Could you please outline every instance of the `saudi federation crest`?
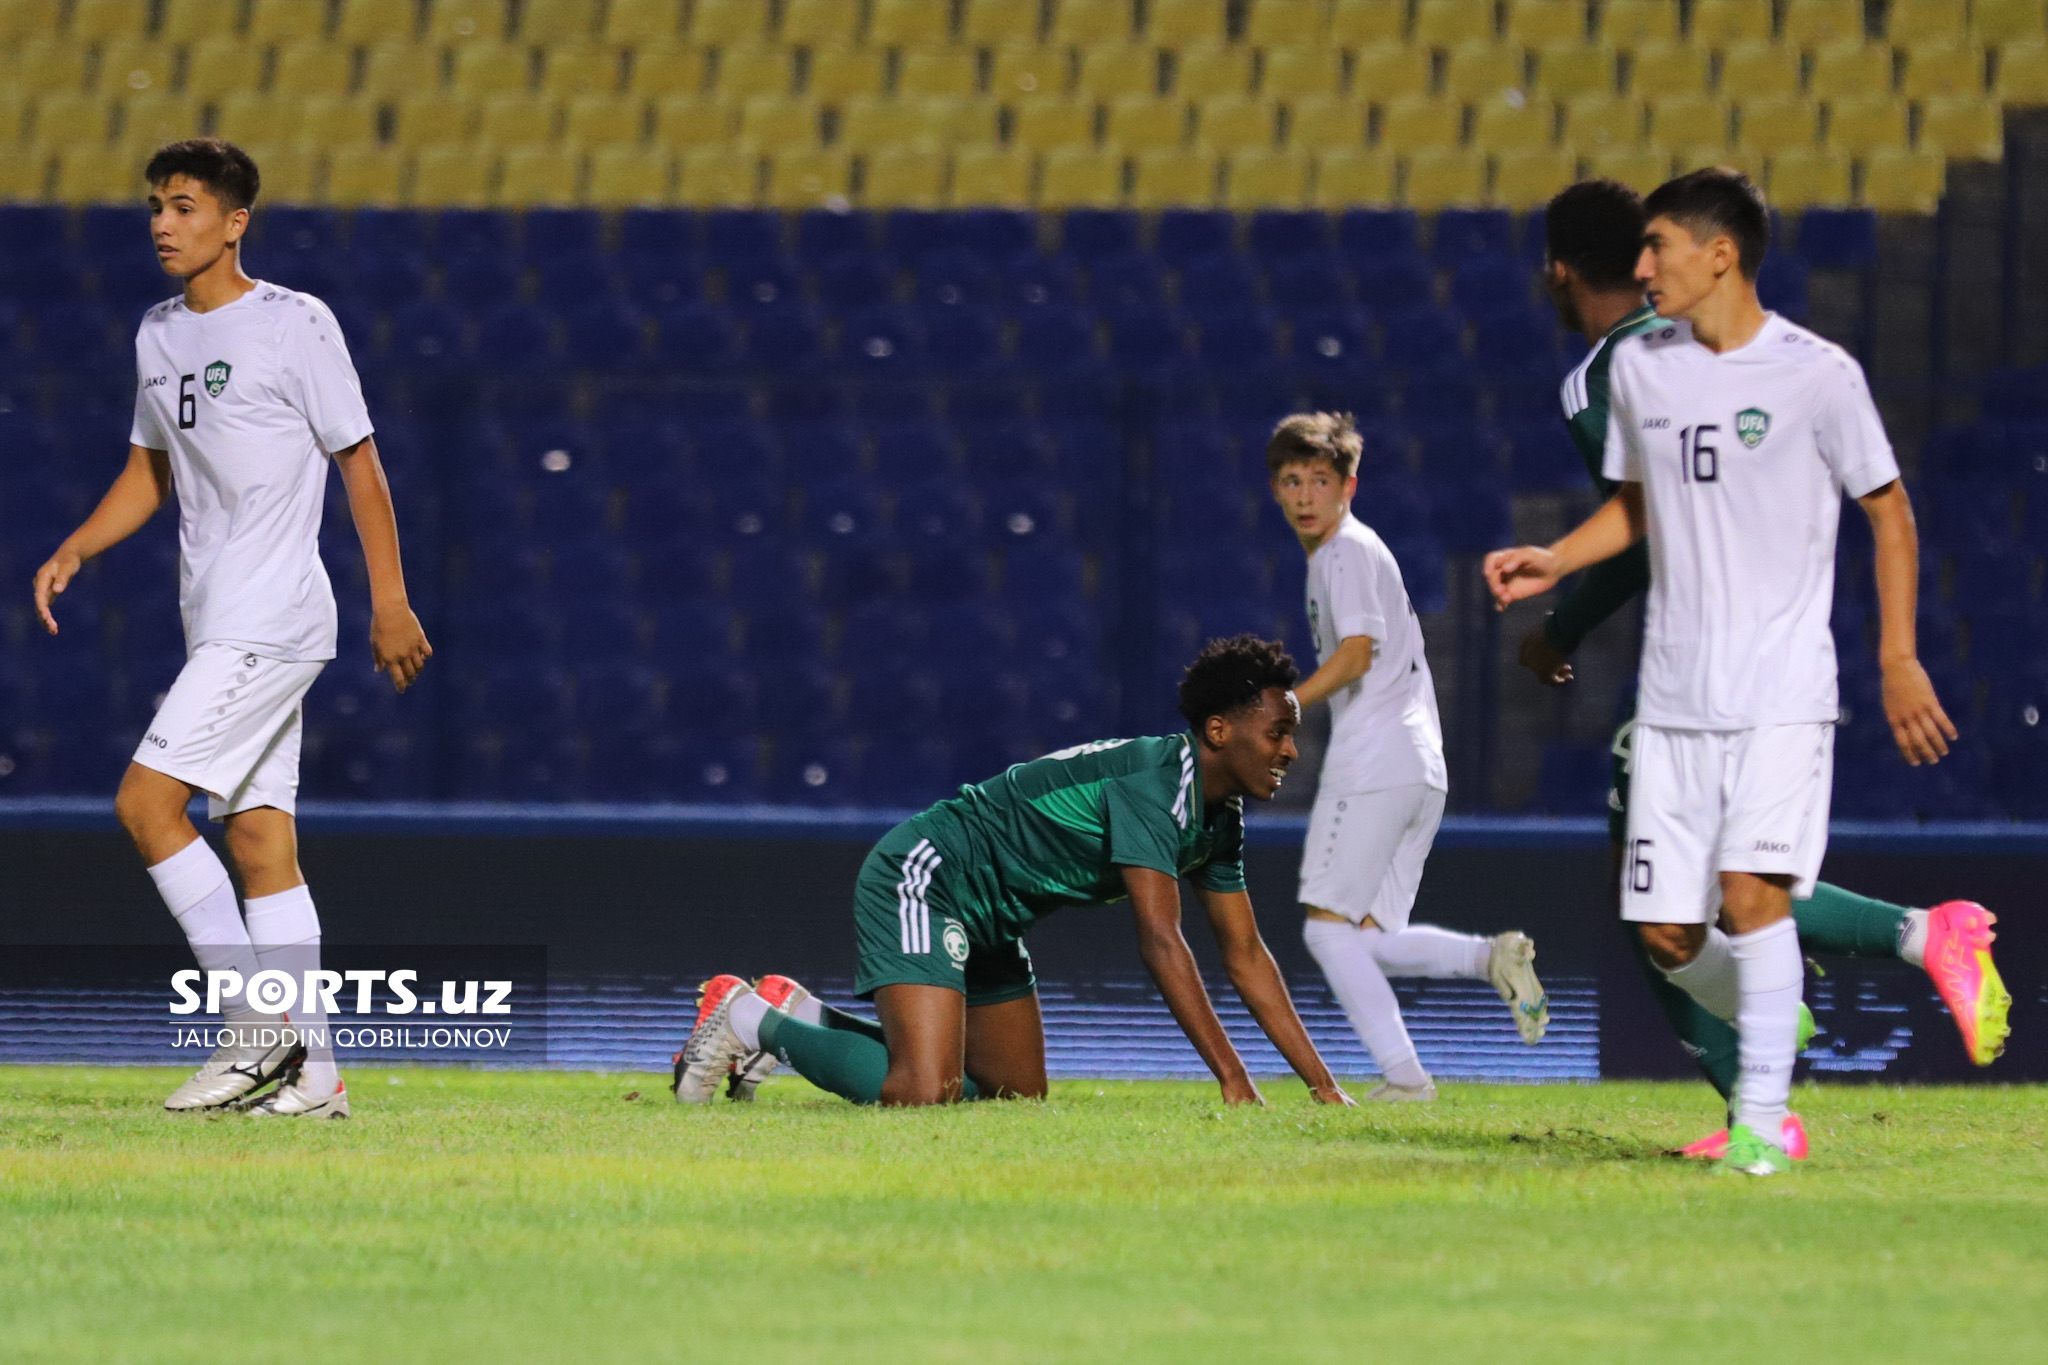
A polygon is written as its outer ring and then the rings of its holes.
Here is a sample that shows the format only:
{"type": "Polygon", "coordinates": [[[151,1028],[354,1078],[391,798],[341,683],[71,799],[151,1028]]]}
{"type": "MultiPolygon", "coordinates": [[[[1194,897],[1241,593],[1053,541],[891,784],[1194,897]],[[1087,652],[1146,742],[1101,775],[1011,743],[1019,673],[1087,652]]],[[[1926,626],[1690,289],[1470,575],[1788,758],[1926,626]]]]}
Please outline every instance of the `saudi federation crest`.
{"type": "Polygon", "coordinates": [[[1747,448],[1755,449],[1767,434],[1771,420],[1769,413],[1757,408],[1748,408],[1736,414],[1735,425],[1736,434],[1747,448]]]}
{"type": "Polygon", "coordinates": [[[949,958],[957,964],[964,964],[970,954],[970,947],[964,929],[957,921],[947,920],[942,932],[942,943],[949,958]]]}
{"type": "Polygon", "coordinates": [[[216,361],[207,365],[203,373],[203,379],[206,390],[210,397],[218,398],[228,384],[231,374],[231,365],[224,361],[216,361]]]}

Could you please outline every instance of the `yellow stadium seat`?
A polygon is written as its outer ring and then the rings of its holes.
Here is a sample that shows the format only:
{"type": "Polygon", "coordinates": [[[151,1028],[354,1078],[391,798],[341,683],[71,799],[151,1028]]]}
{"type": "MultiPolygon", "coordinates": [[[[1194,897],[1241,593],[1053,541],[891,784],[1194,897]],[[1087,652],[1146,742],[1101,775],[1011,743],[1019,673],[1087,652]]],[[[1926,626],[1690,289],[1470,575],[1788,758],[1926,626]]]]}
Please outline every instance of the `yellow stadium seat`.
{"type": "Polygon", "coordinates": [[[1782,41],[1802,47],[1816,47],[1843,42],[1860,43],[1866,38],[1863,0],[1787,0],[1784,8],[1781,30],[1782,41]]]}
{"type": "Polygon", "coordinates": [[[1033,163],[1030,155],[1018,149],[989,146],[961,148],[954,156],[948,201],[954,207],[985,206],[1020,208],[1030,204],[1033,163]]]}
{"type": "Polygon", "coordinates": [[[309,42],[296,42],[277,45],[272,88],[312,94],[347,94],[353,79],[353,53],[343,45],[309,42]]]}
{"type": "Polygon", "coordinates": [[[393,142],[398,148],[410,151],[430,145],[465,141],[472,135],[476,120],[476,101],[464,96],[434,90],[393,101],[393,142]]]}
{"type": "Polygon", "coordinates": [[[1810,101],[1793,98],[1766,98],[1745,102],[1739,107],[1737,147],[1767,155],[1788,149],[1815,146],[1818,140],[1819,113],[1816,105],[1810,101]]]}
{"type": "Polygon", "coordinates": [[[677,43],[645,43],[631,49],[627,93],[644,97],[696,96],[708,88],[715,54],[690,45],[677,43]]]}
{"type": "Polygon", "coordinates": [[[1106,113],[1105,142],[1131,152],[1180,146],[1185,139],[1187,124],[1187,106],[1179,100],[1136,97],[1119,99],[1109,103],[1106,113]]]}
{"type": "MultiPolygon", "coordinates": [[[[345,43],[368,45],[411,42],[416,32],[417,9],[413,0],[344,0],[335,32],[337,39],[345,43]]],[[[330,166],[330,196],[332,192],[332,170],[330,166]]]]}
{"type": "Polygon", "coordinates": [[[2000,106],[1980,95],[1929,98],[1921,103],[1919,112],[1918,145],[1920,149],[1938,151],[1953,159],[2001,160],[2003,152],[2003,115],[2000,106]]]}
{"type": "Polygon", "coordinates": [[[1673,159],[1677,173],[1684,173],[1704,167],[1724,167],[1742,172],[1760,187],[1765,183],[1766,159],[1762,154],[1745,149],[1730,148],[1724,145],[1697,144],[1677,147],[1674,151],[1673,159]]]}
{"type": "Polygon", "coordinates": [[[1587,35],[1587,7],[1582,0],[1514,0],[1508,11],[1506,36],[1509,41],[1527,47],[1544,48],[1583,44],[1587,35]]]}
{"type": "Polygon", "coordinates": [[[243,148],[259,167],[262,201],[272,204],[309,204],[316,201],[318,154],[312,147],[273,144],[249,144],[243,148]]]}
{"type": "Polygon", "coordinates": [[[1829,45],[1813,51],[1807,91],[1815,98],[1822,100],[1858,96],[1891,91],[1893,84],[1893,52],[1882,44],[1855,42],[1829,45]]]}
{"type": "Polygon", "coordinates": [[[1785,97],[1797,95],[1800,91],[1802,66],[1800,54],[1796,49],[1785,45],[1752,42],[1733,45],[1722,53],[1720,88],[1724,96],[1735,99],[1751,99],[1768,96],[1785,97]]]}
{"type": "Polygon", "coordinates": [[[1051,28],[1052,42],[1081,45],[1122,43],[1132,37],[1134,15],[1131,0],[1058,0],[1051,28]]]}
{"type": "Polygon", "coordinates": [[[1616,180],[1646,194],[1672,177],[1672,156],[1668,150],[1654,144],[1632,147],[1607,147],[1592,152],[1587,158],[1586,168],[1589,176],[1616,180]]]}
{"type": "Polygon", "coordinates": [[[654,140],[663,146],[682,148],[723,146],[729,141],[734,117],[731,108],[700,97],[683,95],[663,98],[654,104],[654,140]]]}
{"type": "Polygon", "coordinates": [[[1320,0],[1252,0],[1242,37],[1247,44],[1256,48],[1308,46],[1322,42],[1325,31],[1325,18],[1320,0]]]}
{"type": "Polygon", "coordinates": [[[920,46],[904,48],[898,66],[896,93],[903,97],[966,97],[976,93],[978,81],[978,56],[972,49],[963,47],[920,46]]]}
{"type": "Polygon", "coordinates": [[[112,127],[112,108],[106,100],[94,95],[66,94],[47,96],[36,102],[33,124],[33,139],[36,143],[53,148],[69,145],[100,143],[109,139],[112,127]]]}
{"type": "Polygon", "coordinates": [[[1292,101],[1305,97],[1337,95],[1343,87],[1343,60],[1341,52],[1331,48],[1290,46],[1269,48],[1263,51],[1259,90],[1270,98],[1292,101]]]}
{"type": "Polygon", "coordinates": [[[1314,206],[1321,208],[1337,209],[1358,205],[1390,205],[1396,202],[1397,167],[1394,155],[1381,149],[1347,148],[1327,152],[1317,156],[1313,197],[1314,206]]]}
{"type": "Polygon", "coordinates": [[[1481,102],[1475,109],[1473,144],[1486,151],[1497,152],[1550,146],[1555,142],[1556,108],[1549,100],[1537,98],[1510,99],[1496,98],[1481,102]]]}
{"type": "Polygon", "coordinates": [[[1729,138],[1729,108],[1726,101],[1699,96],[1659,99],[1654,97],[1649,98],[1650,116],[1649,137],[1669,146],[1725,146],[1729,138]]]}
{"type": "Polygon", "coordinates": [[[533,61],[531,49],[507,43],[478,42],[459,47],[454,51],[451,87],[455,91],[480,97],[499,94],[525,93],[531,86],[533,61]]]}
{"type": "Polygon", "coordinates": [[[1478,205],[1484,202],[1487,165],[1484,155],[1472,149],[1441,148],[1414,152],[1406,158],[1402,200],[1409,206],[1424,211],[1450,207],[1478,205]]]}
{"type": "Polygon", "coordinates": [[[723,148],[704,148],[687,152],[680,159],[676,198],[682,204],[700,207],[741,206],[756,203],[759,194],[760,158],[757,152],[723,148]]]}
{"type": "Polygon", "coordinates": [[[45,194],[51,159],[46,149],[0,146],[0,202],[14,202],[41,199],[45,194]]]}
{"type": "Polygon", "coordinates": [[[510,147],[505,151],[494,199],[497,204],[516,207],[539,206],[567,206],[579,202],[583,154],[561,146],[528,144],[510,147]]]}
{"type": "Polygon", "coordinates": [[[2001,101],[2020,106],[2048,105],[2048,39],[2010,43],[1999,49],[1995,93],[2001,101]]]}
{"type": "Polygon", "coordinates": [[[1573,152],[1560,148],[1525,148],[1501,152],[1495,159],[1491,199],[1495,203],[1518,211],[1544,206],[1559,190],[1577,180],[1577,165],[1573,152]]]}
{"type": "Polygon", "coordinates": [[[1972,0],[1970,16],[1970,34],[1977,41],[1988,44],[2040,41],[2048,30],[2048,0],[1972,0]]]}
{"type": "MultiPolygon", "coordinates": [[[[56,32],[62,15],[60,0],[13,0],[8,5],[0,5],[0,50],[6,49],[21,41],[56,32]]],[[[15,162],[12,170],[19,176],[25,163],[15,162]]]]}
{"type": "Polygon", "coordinates": [[[373,103],[347,96],[308,96],[300,102],[296,139],[313,147],[330,147],[378,140],[377,108],[373,103]]]}
{"type": "Polygon", "coordinates": [[[1443,95],[1456,99],[1479,100],[1496,96],[1507,90],[1523,88],[1524,82],[1523,56],[1519,49],[1504,44],[1476,43],[1461,46],[1450,51],[1445,64],[1442,88],[1443,95]]]}
{"type": "Polygon", "coordinates": [[[878,45],[912,47],[942,44],[947,40],[951,18],[949,0],[875,0],[869,21],[868,41],[878,45]]]}
{"type": "Polygon", "coordinates": [[[289,144],[297,139],[299,101],[291,96],[245,90],[222,97],[215,110],[215,133],[230,142],[246,146],[254,143],[289,144]]]}
{"type": "Polygon", "coordinates": [[[101,43],[111,40],[140,37],[146,30],[149,22],[151,6],[138,0],[73,0],[68,33],[74,42],[101,43]]]}
{"type": "MultiPolygon", "coordinates": [[[[690,8],[689,36],[693,42],[703,45],[752,44],[765,40],[771,7],[760,0],[692,0],[690,8]]],[[[685,165],[684,174],[689,175],[689,168],[685,165]]]]}
{"type": "Polygon", "coordinates": [[[159,22],[156,36],[164,42],[190,44],[214,38],[235,36],[240,23],[240,0],[168,0],[159,22]]]}
{"type": "Polygon", "coordinates": [[[716,53],[713,92],[722,102],[735,103],[752,98],[786,96],[792,88],[793,68],[790,49],[767,45],[743,45],[733,44],[719,48],[716,53]]]}
{"type": "Polygon", "coordinates": [[[1313,164],[1307,152],[1264,148],[1242,150],[1229,157],[1225,165],[1223,207],[1235,210],[1298,206],[1306,201],[1313,164]]]}
{"type": "Polygon", "coordinates": [[[486,146],[504,148],[546,142],[553,137],[556,111],[551,103],[523,95],[490,97],[480,103],[476,135],[479,142],[486,146]]]}
{"type": "Polygon", "coordinates": [[[263,72],[263,54],[260,47],[230,35],[193,43],[188,50],[183,88],[186,94],[205,100],[214,100],[234,92],[258,88],[263,72]]]}
{"type": "Polygon", "coordinates": [[[1048,46],[1002,47],[992,50],[988,91],[992,96],[1007,100],[1026,98],[1043,99],[1063,95],[1068,88],[1070,63],[1067,49],[1048,46]]]}
{"type": "Polygon", "coordinates": [[[1774,20],[1772,0],[1696,0],[1691,19],[1691,36],[1693,43],[1722,50],[1737,43],[1769,41],[1772,36],[1774,20]]]}
{"type": "Polygon", "coordinates": [[[1055,147],[1091,145],[1094,140],[1095,112],[1092,106],[1078,101],[1036,101],[1016,107],[1011,139],[1020,146],[1034,150],[1047,150],[1055,147]]]}
{"type": "Polygon", "coordinates": [[[33,107],[33,103],[14,89],[0,88],[0,148],[23,138],[28,126],[33,107]]]}
{"type": "Polygon", "coordinates": [[[1228,154],[1273,147],[1276,141],[1277,108],[1272,101],[1243,96],[1236,96],[1226,99],[1216,99],[1197,106],[1196,145],[1215,152],[1228,154]]]}
{"type": "Polygon", "coordinates": [[[571,98],[566,105],[563,137],[571,145],[593,148],[610,145],[636,143],[641,140],[645,113],[645,103],[635,99],[610,95],[585,95],[571,98]]]}
{"type": "Polygon", "coordinates": [[[1769,161],[1769,199],[1773,206],[1786,210],[1814,207],[1846,207],[1851,200],[1852,168],[1849,157],[1838,151],[1815,148],[1792,148],[1772,154],[1769,161]]]}
{"type": "Polygon", "coordinates": [[[423,148],[414,156],[406,200],[413,205],[442,206],[482,206],[488,203],[494,169],[492,158],[478,154],[477,149],[467,145],[434,144],[423,148]]]}
{"type": "Polygon", "coordinates": [[[779,38],[785,43],[799,45],[847,45],[853,43],[858,23],[860,6],[858,0],[785,0],[779,38]]]}
{"type": "Polygon", "coordinates": [[[97,87],[109,97],[146,91],[165,92],[171,90],[176,54],[170,47],[143,39],[116,39],[102,46],[97,87]]]}
{"type": "Polygon", "coordinates": [[[187,96],[152,93],[124,101],[119,141],[129,145],[147,145],[153,148],[172,142],[199,136],[201,132],[199,102],[187,96]]]}
{"type": "Polygon", "coordinates": [[[1218,97],[1242,96],[1251,90],[1253,68],[1252,51],[1240,45],[1204,44],[1181,48],[1174,56],[1174,76],[1172,88],[1175,94],[1190,101],[1200,101],[1218,97]]]}
{"type": "Polygon", "coordinates": [[[1624,49],[1652,42],[1673,42],[1679,39],[1679,0],[1607,0],[1600,7],[1599,36],[1605,42],[1624,49]]]}
{"type": "Polygon", "coordinates": [[[777,151],[770,162],[763,202],[769,206],[790,209],[816,208],[846,201],[850,191],[851,165],[849,156],[842,150],[813,148],[784,148],[777,151]]]}
{"type": "Polygon", "coordinates": [[[612,94],[619,89],[625,66],[625,56],[622,50],[611,46],[585,43],[565,44],[542,49],[544,63],[540,90],[543,95],[558,100],[580,96],[612,94]]]}
{"type": "Polygon", "coordinates": [[[1100,99],[1155,95],[1159,88],[1159,61],[1156,49],[1137,44],[1110,44],[1081,50],[1075,88],[1077,93],[1100,99]]]}
{"type": "Polygon", "coordinates": [[[1367,138],[1370,110],[1366,104],[1338,95],[1311,95],[1289,102],[1287,140],[1291,147],[1313,153],[1328,149],[1362,146],[1367,138]]]}
{"type": "Polygon", "coordinates": [[[1565,104],[1563,142],[1583,153],[1633,147],[1641,141],[1645,119],[1642,103],[1631,97],[1601,96],[1580,98],[1565,104]]]}
{"type": "Polygon", "coordinates": [[[1001,108],[995,101],[980,97],[954,99],[929,99],[918,102],[926,106],[928,122],[948,144],[959,145],[996,142],[1000,137],[1001,108]]]}
{"type": "Polygon", "coordinates": [[[867,153],[891,146],[928,145],[942,141],[926,126],[924,106],[919,102],[873,97],[865,97],[847,101],[840,109],[835,143],[856,152],[867,153]]]}
{"type": "Polygon", "coordinates": [[[507,0],[432,0],[428,15],[426,35],[432,41],[454,44],[501,41],[507,36],[507,0]]]}
{"type": "Polygon", "coordinates": [[[1132,178],[1129,202],[1135,208],[1150,209],[1178,206],[1209,206],[1217,199],[1218,164],[1214,156],[1203,151],[1156,149],[1138,153],[1132,160],[1132,178]]]}
{"type": "Polygon", "coordinates": [[[821,144],[821,111],[818,105],[806,100],[763,98],[746,101],[740,108],[737,134],[739,143],[765,152],[777,152],[786,148],[800,149],[821,144]]]}
{"type": "Polygon", "coordinates": [[[1226,36],[1226,6],[1223,0],[1148,0],[1145,38],[1161,47],[1176,48],[1190,44],[1222,42],[1226,36]]]}
{"type": "Polygon", "coordinates": [[[1124,163],[1121,152],[1076,147],[1062,147],[1049,150],[1042,159],[1038,199],[1039,204],[1049,207],[1113,207],[1122,200],[1124,163]]]}
{"type": "Polygon", "coordinates": [[[1362,47],[1352,62],[1352,97],[1380,104],[1406,94],[1430,94],[1430,54],[1419,47],[1404,47],[1395,43],[1381,43],[1376,47],[1362,47]]]}
{"type": "Polygon", "coordinates": [[[1350,49],[1359,49],[1380,44],[1401,42],[1407,20],[1407,0],[1336,0],[1330,11],[1328,37],[1333,44],[1350,49]]]}
{"type": "Polygon", "coordinates": [[[545,48],[560,44],[575,44],[594,40],[598,17],[598,0],[524,0],[519,9],[518,36],[522,42],[545,48]]]}
{"type": "Polygon", "coordinates": [[[586,198],[591,205],[604,208],[660,205],[669,201],[673,157],[666,152],[633,146],[610,145],[596,147],[590,155],[589,180],[586,198]]]}
{"type": "Polygon", "coordinates": [[[427,46],[408,43],[388,43],[368,49],[365,56],[361,93],[372,98],[398,99],[417,93],[435,90],[442,86],[440,53],[427,46]]]}
{"type": "Polygon", "coordinates": [[[1538,51],[1535,87],[1553,98],[1565,100],[1581,97],[1612,95],[1616,89],[1618,64],[1615,51],[1602,46],[1581,44],[1568,47],[1552,47],[1538,51]]]}
{"type": "MultiPolygon", "coordinates": [[[[605,10],[603,35],[606,41],[628,45],[679,41],[682,29],[684,0],[610,0],[605,10]]],[[[650,177],[649,166],[656,166],[662,183],[661,194],[666,195],[670,169],[665,159],[653,158],[638,161],[628,158],[606,169],[606,174],[614,176],[613,185],[637,193],[650,177]]],[[[594,184],[599,173],[598,165],[594,160],[592,171],[594,184]]]]}
{"type": "Polygon", "coordinates": [[[1894,45],[1904,47],[1925,43],[1953,43],[1961,40],[1965,31],[1968,0],[1888,0],[1885,16],[1885,37],[1894,45]]]}
{"type": "Polygon", "coordinates": [[[867,205],[935,210],[943,204],[947,153],[938,147],[895,146],[879,149],[863,158],[861,199],[867,205]]]}
{"type": "Polygon", "coordinates": [[[1457,102],[1425,96],[1408,96],[1386,102],[1379,110],[1377,141],[1379,145],[1404,152],[1416,149],[1450,147],[1458,144],[1462,133],[1463,111],[1457,102]]]}
{"type": "Polygon", "coordinates": [[[976,44],[1008,44],[1029,45],[1037,42],[1040,35],[1040,6],[1038,0],[968,0],[962,34],[965,41],[976,44]]]}
{"type": "Polygon", "coordinates": [[[395,205],[400,201],[404,169],[403,154],[395,148],[372,145],[359,145],[332,149],[328,156],[324,199],[330,203],[347,207],[367,205],[395,205]]]}
{"type": "Polygon", "coordinates": [[[1947,159],[1938,151],[1895,149],[1873,152],[1866,162],[1861,198],[1863,205],[1881,212],[1926,214],[1937,208],[1945,188],[1947,159]]]}
{"type": "Polygon", "coordinates": [[[1830,101],[1824,142],[1827,147],[1854,155],[1865,154],[1879,147],[1909,145],[1909,111],[1906,103],[1886,94],[1830,101]]]}
{"type": "Polygon", "coordinates": [[[1494,40],[1493,8],[1490,4],[1474,3],[1469,0],[1417,0],[1411,40],[1418,45],[1439,48],[1450,48],[1474,43],[1487,44],[1494,40]]]}
{"type": "Polygon", "coordinates": [[[850,97],[881,93],[886,77],[886,54],[877,48],[833,48],[811,51],[805,90],[810,97],[831,103],[850,97]]]}
{"type": "Polygon", "coordinates": [[[59,201],[70,204],[131,202],[143,196],[146,189],[141,173],[144,161],[126,146],[97,144],[66,147],[57,153],[54,194],[59,201]]]}
{"type": "Polygon", "coordinates": [[[1683,44],[1645,44],[1626,54],[1624,60],[1630,72],[1628,89],[1639,98],[1650,100],[1662,98],[1701,96],[1707,94],[1709,54],[1701,48],[1683,44]]]}
{"type": "Polygon", "coordinates": [[[1985,60],[1983,51],[1975,46],[1929,43],[1904,50],[1905,67],[1901,82],[1901,93],[1908,98],[1921,99],[1957,96],[1981,96],[1985,89],[1985,60]]]}

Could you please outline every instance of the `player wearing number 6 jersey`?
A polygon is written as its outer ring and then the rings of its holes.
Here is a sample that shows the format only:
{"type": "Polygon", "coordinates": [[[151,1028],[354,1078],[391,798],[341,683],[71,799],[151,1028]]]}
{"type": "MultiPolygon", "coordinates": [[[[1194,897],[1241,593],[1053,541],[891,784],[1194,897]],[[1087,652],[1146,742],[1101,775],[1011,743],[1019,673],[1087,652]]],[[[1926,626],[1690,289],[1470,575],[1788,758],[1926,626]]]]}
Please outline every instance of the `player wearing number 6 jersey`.
{"type": "Polygon", "coordinates": [[[1604,474],[1621,488],[1588,522],[1551,547],[1497,551],[1486,559],[1487,578],[1501,606],[1546,590],[1564,575],[1616,556],[1647,535],[1651,565],[1622,889],[1623,918],[1636,923],[1655,962],[1708,1011],[1737,1025],[1740,1069],[1725,1169],[1761,1175],[1789,1169],[1781,1138],[1791,1080],[1803,974],[1790,897],[1810,895],[1825,850],[1837,693],[1830,615],[1839,499],[1845,491],[1863,505],[1874,531],[1887,715],[1908,762],[1938,761],[1955,735],[1916,656],[1914,622],[1918,556],[1910,505],[1859,367],[1838,347],[1761,309],[1754,284],[1768,241],[1768,214],[1754,187],[1739,173],[1707,169],[1667,183],[1644,204],[1648,227],[1636,274],[1665,325],[1614,342],[1604,474]]]}

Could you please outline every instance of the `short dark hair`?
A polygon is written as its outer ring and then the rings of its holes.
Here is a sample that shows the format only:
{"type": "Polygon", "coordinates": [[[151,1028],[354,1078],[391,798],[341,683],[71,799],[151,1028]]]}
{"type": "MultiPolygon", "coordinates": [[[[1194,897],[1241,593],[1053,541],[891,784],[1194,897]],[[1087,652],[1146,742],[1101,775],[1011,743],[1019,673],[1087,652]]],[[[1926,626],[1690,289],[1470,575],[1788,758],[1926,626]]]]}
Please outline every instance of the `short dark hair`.
{"type": "Polygon", "coordinates": [[[1642,250],[1645,219],[1643,199],[1632,187],[1611,179],[1590,179],[1567,186],[1550,200],[1544,212],[1545,249],[1548,259],[1571,268],[1587,286],[1597,290],[1639,288],[1635,272],[1642,250]]]}
{"type": "Polygon", "coordinates": [[[1724,167],[1708,167],[1689,172],[1658,187],[1644,202],[1645,221],[1662,216],[1685,228],[1695,239],[1703,242],[1724,234],[1736,243],[1741,271],[1746,279],[1755,280],[1770,243],[1770,218],[1764,198],[1753,182],[1741,171],[1724,167]]]}
{"type": "Polygon", "coordinates": [[[1229,638],[1210,641],[1186,670],[1179,687],[1178,710],[1191,726],[1199,730],[1211,716],[1225,716],[1256,704],[1268,688],[1290,689],[1300,676],[1293,659],[1281,643],[1246,633],[1229,638]]]}
{"type": "Polygon", "coordinates": [[[228,212],[253,207],[260,189],[260,175],[254,160],[242,149],[218,138],[196,138],[171,143],[159,149],[147,163],[143,174],[150,186],[161,186],[173,177],[185,176],[207,187],[228,212]]]}
{"type": "Polygon", "coordinates": [[[1266,451],[1266,463],[1270,477],[1276,477],[1286,465],[1305,462],[1325,462],[1343,479],[1355,475],[1362,455],[1362,440],[1350,413],[1311,412],[1291,415],[1278,423],[1269,439],[1266,451]]]}

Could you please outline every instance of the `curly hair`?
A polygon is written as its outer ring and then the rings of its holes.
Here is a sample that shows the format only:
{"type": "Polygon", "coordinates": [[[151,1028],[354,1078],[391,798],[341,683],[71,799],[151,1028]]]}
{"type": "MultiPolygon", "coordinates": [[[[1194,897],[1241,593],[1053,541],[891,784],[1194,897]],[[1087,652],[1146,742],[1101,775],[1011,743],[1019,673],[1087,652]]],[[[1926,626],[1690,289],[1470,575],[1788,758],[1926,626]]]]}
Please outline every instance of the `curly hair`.
{"type": "Polygon", "coordinates": [[[1250,633],[1210,641],[1186,670],[1179,687],[1178,710],[1190,725],[1198,729],[1212,716],[1225,716],[1257,704],[1267,688],[1291,689],[1300,676],[1293,659],[1280,642],[1263,639],[1250,633]]]}
{"type": "Polygon", "coordinates": [[[1572,268],[1587,285],[1597,290],[1619,290],[1637,286],[1634,272],[1642,251],[1645,221],[1642,197],[1633,188],[1612,180],[1594,179],[1571,184],[1552,198],[1544,211],[1545,247],[1549,259],[1572,268]]]}

